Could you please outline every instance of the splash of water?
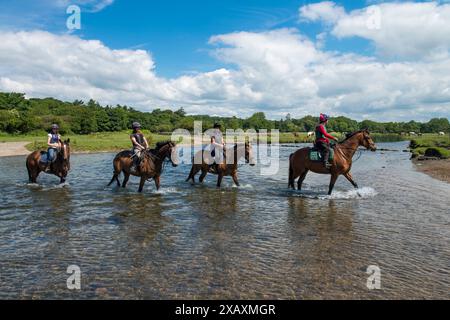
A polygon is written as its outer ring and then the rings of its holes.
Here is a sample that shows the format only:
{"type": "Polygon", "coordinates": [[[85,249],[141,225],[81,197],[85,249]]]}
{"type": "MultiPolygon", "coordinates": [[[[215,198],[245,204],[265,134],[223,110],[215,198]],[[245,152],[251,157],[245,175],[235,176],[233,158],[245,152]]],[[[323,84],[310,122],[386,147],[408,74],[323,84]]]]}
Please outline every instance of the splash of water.
{"type": "Polygon", "coordinates": [[[375,197],[377,194],[376,190],[370,187],[362,187],[364,188],[350,190],[348,191],[334,191],[331,196],[325,195],[327,196],[319,197],[319,199],[354,199],[363,198],[361,199],[375,197]]]}

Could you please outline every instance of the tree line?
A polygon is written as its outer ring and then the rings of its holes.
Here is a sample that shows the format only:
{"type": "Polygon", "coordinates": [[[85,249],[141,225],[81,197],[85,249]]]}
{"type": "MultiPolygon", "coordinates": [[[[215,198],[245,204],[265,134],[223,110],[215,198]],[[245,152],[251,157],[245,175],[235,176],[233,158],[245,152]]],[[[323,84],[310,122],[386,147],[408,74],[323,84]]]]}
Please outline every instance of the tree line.
{"type": "MultiPolygon", "coordinates": [[[[145,129],[155,133],[170,132],[178,128],[193,130],[194,121],[203,121],[203,129],[211,128],[216,123],[220,123],[224,129],[277,129],[283,132],[312,132],[317,124],[317,116],[307,116],[299,119],[295,119],[288,115],[284,119],[276,120],[268,120],[263,112],[258,112],[249,117],[244,119],[236,117],[217,117],[206,115],[187,115],[182,108],[176,111],[156,109],[151,112],[142,112],[126,105],[104,106],[93,100],[86,102],[79,100],[71,102],[66,102],[51,98],[38,99],[34,98],[28,99],[21,93],[0,93],[0,132],[15,134],[27,134],[47,131],[53,123],[58,123],[61,128],[61,132],[65,134],[87,134],[99,132],[110,132],[121,131],[129,129],[133,121],[139,121],[145,129]]],[[[329,120],[328,130],[338,132],[350,132],[365,128],[373,132],[384,133],[397,133],[408,132],[425,133],[446,132],[450,131],[450,124],[448,118],[436,118],[424,123],[415,121],[403,122],[377,122],[369,120],[359,122],[340,115],[329,120]]]]}

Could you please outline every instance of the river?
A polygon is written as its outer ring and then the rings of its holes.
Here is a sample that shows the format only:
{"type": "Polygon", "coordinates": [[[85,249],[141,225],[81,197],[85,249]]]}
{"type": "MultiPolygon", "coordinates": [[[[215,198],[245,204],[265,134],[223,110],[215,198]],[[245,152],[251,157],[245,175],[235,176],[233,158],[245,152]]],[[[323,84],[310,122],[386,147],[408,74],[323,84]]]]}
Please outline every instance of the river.
{"type": "Polygon", "coordinates": [[[226,178],[223,189],[215,189],[215,177],[207,176],[205,185],[192,186],[185,182],[190,166],[167,167],[162,179],[162,190],[156,193],[153,183],[147,183],[144,194],[137,194],[138,178],[132,178],[128,188],[105,187],[111,177],[113,154],[72,155],[72,166],[67,185],[60,187],[56,177],[41,175],[38,185],[28,185],[24,157],[0,158],[0,298],[43,299],[114,299],[118,298],[137,299],[368,299],[427,298],[450,299],[450,185],[433,179],[416,171],[406,152],[407,142],[379,143],[378,147],[397,151],[362,152],[359,160],[354,163],[353,174],[361,189],[357,193],[344,178],[340,178],[331,197],[326,196],[329,177],[311,174],[306,178],[303,193],[287,190],[287,157],[297,149],[292,144],[280,148],[280,174],[272,176],[259,175],[260,165],[239,167],[241,187],[233,187],[230,178],[226,178]],[[67,290],[68,265],[78,265],[81,270],[81,290],[67,290]],[[381,273],[381,289],[369,290],[367,284],[369,266],[377,266],[381,273]]]}

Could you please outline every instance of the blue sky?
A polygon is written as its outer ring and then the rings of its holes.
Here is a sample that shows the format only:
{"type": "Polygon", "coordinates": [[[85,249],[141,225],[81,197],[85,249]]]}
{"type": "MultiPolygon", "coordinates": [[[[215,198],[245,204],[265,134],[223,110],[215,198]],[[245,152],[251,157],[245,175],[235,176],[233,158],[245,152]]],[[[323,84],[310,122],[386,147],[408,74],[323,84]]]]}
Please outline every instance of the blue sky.
{"type": "MultiPolygon", "coordinates": [[[[71,4],[79,4],[82,10],[82,29],[74,33],[85,39],[99,39],[113,49],[132,48],[144,49],[151,52],[157,65],[156,73],[163,77],[175,77],[187,72],[205,72],[224,65],[210,55],[210,47],[207,40],[213,35],[245,30],[255,32],[286,27],[295,27],[300,29],[304,34],[314,38],[321,28],[317,23],[301,23],[298,16],[298,7],[318,1],[294,0],[228,0],[224,1],[200,0],[191,1],[181,0],[152,0],[148,1],[134,0],[115,0],[112,4],[97,12],[91,12],[91,6],[79,1],[67,1],[71,4]]],[[[3,18],[2,24],[20,29],[43,29],[54,32],[66,32],[65,23],[67,17],[65,5],[58,6],[50,3],[57,1],[45,1],[22,0],[10,1],[0,0],[0,12],[7,12],[8,16],[3,18]]],[[[362,54],[372,50],[367,41],[359,39],[334,40],[327,42],[327,50],[357,51],[362,54]]],[[[364,7],[368,1],[337,1],[349,10],[364,7]]]]}
{"type": "Polygon", "coordinates": [[[399,120],[424,120],[438,116],[450,117],[450,1],[385,1],[369,0],[349,1],[261,0],[171,0],[167,1],[103,0],[22,0],[10,1],[0,0],[0,90],[25,92],[29,98],[52,96],[63,100],[94,99],[103,104],[127,104],[141,110],[151,110],[156,107],[176,109],[182,107],[192,114],[205,113],[221,115],[248,116],[261,110],[271,118],[284,117],[288,113],[296,117],[321,112],[348,116],[356,119],[399,120]],[[81,30],[69,32],[66,27],[66,8],[72,4],[81,6],[81,30]]]}

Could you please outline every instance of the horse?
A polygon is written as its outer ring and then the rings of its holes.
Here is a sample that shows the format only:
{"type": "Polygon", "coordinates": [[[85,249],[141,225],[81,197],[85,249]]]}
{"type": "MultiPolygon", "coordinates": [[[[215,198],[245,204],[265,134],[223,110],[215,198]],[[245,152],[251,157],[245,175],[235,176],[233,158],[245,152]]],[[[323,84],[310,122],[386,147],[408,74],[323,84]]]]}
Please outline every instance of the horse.
{"type": "Polygon", "coordinates": [[[327,169],[322,162],[312,162],[309,157],[310,148],[303,148],[290,155],[289,176],[289,187],[295,190],[294,182],[299,176],[298,185],[298,189],[301,190],[303,182],[308,172],[310,171],[321,174],[331,174],[331,178],[330,182],[328,195],[331,195],[338,176],[343,175],[357,190],[358,186],[354,181],[351,173],[350,172],[352,165],[352,159],[359,146],[364,146],[367,150],[376,151],[376,146],[371,137],[369,131],[366,129],[349,134],[344,141],[336,145],[334,154],[335,154],[331,168],[327,169]]]}
{"type": "Polygon", "coordinates": [[[178,166],[178,158],[176,145],[173,141],[157,142],[155,150],[145,150],[143,158],[139,166],[138,170],[134,171],[130,170],[133,164],[133,152],[130,150],[123,151],[117,154],[113,161],[114,174],[108,186],[110,186],[115,181],[117,182],[117,186],[121,186],[118,176],[123,172],[124,176],[122,187],[126,188],[130,175],[141,177],[140,178],[139,192],[142,192],[146,180],[153,178],[155,182],[156,188],[158,191],[160,188],[160,179],[163,169],[163,164],[166,158],[170,161],[173,167],[178,166]]]}
{"type": "Polygon", "coordinates": [[[251,166],[255,166],[253,155],[253,148],[249,142],[243,143],[235,144],[233,148],[225,151],[224,159],[223,159],[222,163],[216,165],[216,171],[212,170],[211,166],[204,161],[209,155],[204,153],[209,152],[203,150],[198,152],[193,158],[193,164],[189,176],[186,181],[192,180],[193,184],[195,184],[195,177],[198,172],[203,171],[199,179],[202,184],[207,174],[210,173],[218,175],[217,186],[219,189],[221,186],[222,180],[224,176],[231,176],[236,186],[240,186],[237,174],[239,160],[244,157],[245,158],[245,162],[251,166]],[[231,159],[230,152],[231,150],[233,154],[233,163],[226,163],[226,158],[231,159]]]}
{"type": "Polygon", "coordinates": [[[32,153],[27,157],[26,161],[26,165],[28,173],[30,183],[37,183],[37,179],[40,173],[43,172],[50,174],[57,175],[60,179],[60,184],[65,183],[67,175],[70,170],[70,138],[62,143],[61,147],[57,149],[56,159],[48,166],[40,162],[42,154],[45,154],[45,151],[36,151],[32,153]]]}

